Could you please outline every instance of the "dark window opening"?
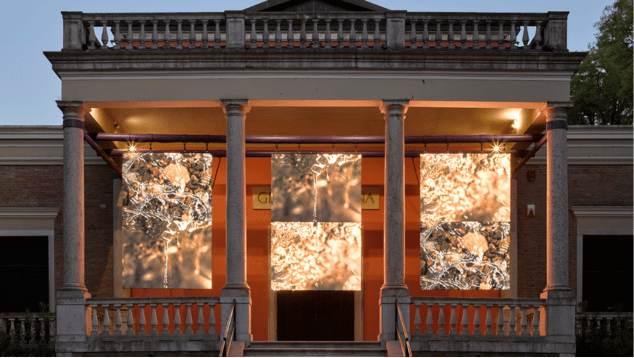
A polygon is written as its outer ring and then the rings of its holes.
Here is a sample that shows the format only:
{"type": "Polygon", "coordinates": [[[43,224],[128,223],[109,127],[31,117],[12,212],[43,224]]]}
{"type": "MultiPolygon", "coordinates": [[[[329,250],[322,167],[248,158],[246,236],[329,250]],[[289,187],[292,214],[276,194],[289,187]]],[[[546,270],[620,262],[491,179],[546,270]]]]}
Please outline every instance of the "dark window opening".
{"type": "Polygon", "coordinates": [[[583,265],[582,300],[588,302],[587,311],[596,312],[617,312],[619,305],[622,312],[632,312],[633,290],[633,235],[583,235],[583,265]]]}
{"type": "Polygon", "coordinates": [[[48,257],[48,237],[6,236],[0,238],[0,293],[0,312],[24,312],[28,309],[32,312],[40,312],[39,303],[49,304],[48,257]]]}

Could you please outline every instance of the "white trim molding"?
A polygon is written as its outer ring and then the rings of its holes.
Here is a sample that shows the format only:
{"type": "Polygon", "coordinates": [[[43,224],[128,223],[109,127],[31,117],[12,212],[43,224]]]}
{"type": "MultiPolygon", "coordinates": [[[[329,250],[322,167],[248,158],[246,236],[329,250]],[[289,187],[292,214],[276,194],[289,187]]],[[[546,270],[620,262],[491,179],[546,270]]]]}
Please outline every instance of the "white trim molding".
{"type": "Polygon", "coordinates": [[[630,206],[571,206],[570,209],[576,219],[577,247],[577,303],[583,300],[582,294],[583,278],[583,239],[584,235],[634,235],[634,207],[630,206]]]}

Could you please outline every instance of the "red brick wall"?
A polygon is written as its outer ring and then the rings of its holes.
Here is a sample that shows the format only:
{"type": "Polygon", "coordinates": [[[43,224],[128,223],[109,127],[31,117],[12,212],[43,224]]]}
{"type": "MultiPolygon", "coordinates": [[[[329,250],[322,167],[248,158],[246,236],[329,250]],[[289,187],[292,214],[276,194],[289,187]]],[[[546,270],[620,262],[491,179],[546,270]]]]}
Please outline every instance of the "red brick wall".
{"type": "MultiPolygon", "coordinates": [[[[537,298],[546,286],[546,165],[535,166],[527,165],[518,172],[518,293],[519,297],[532,298],[537,298]],[[535,182],[528,182],[526,172],[530,169],[535,169],[537,174],[535,182]],[[534,218],[528,218],[526,214],[528,204],[534,204],[536,210],[534,218]]],[[[633,199],[633,167],[629,165],[569,165],[568,174],[569,206],[631,206],[633,199]]],[[[577,255],[576,246],[576,221],[573,215],[569,211],[569,236],[570,240],[569,259],[569,275],[571,288],[576,292],[577,255]]]]}
{"type": "MultiPolygon", "coordinates": [[[[88,289],[93,297],[113,297],[112,258],[112,170],[106,166],[85,166],[85,278],[88,289]]],[[[59,207],[60,211],[55,221],[55,274],[56,292],[60,288],[63,282],[63,262],[62,183],[63,177],[62,165],[52,166],[0,166],[0,206],[11,207],[59,207]]]]}

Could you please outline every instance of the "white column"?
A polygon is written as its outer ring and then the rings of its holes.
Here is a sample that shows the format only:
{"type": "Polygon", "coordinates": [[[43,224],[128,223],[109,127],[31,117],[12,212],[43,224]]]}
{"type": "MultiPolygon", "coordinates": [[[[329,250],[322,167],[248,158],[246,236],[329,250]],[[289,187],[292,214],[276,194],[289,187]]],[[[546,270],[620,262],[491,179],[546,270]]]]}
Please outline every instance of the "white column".
{"type": "Polygon", "coordinates": [[[85,110],[82,102],[68,101],[57,101],[58,106],[63,113],[63,131],[64,135],[63,154],[63,283],[57,295],[56,329],[57,333],[56,351],[60,354],[71,352],[77,348],[74,342],[85,341],[87,322],[85,299],[90,297],[84,282],[84,151],[84,120],[85,110]]]}
{"type": "Polygon", "coordinates": [[[545,314],[545,320],[541,320],[546,327],[548,340],[563,344],[561,354],[574,354],[575,334],[575,309],[576,299],[569,285],[569,237],[568,222],[567,139],[567,110],[572,104],[568,102],[561,102],[553,103],[549,102],[547,114],[547,268],[547,286],[540,297],[548,299],[545,314]]]}
{"type": "Polygon", "coordinates": [[[250,331],[250,312],[251,306],[250,289],[246,281],[246,192],[245,169],[245,118],[250,108],[246,99],[238,99],[236,100],[223,100],[222,104],[227,120],[227,181],[226,204],[226,274],[227,280],[221,294],[222,312],[221,316],[223,331],[233,301],[236,300],[236,340],[249,342],[252,338],[250,331]]]}
{"type": "Polygon", "coordinates": [[[122,268],[123,246],[122,213],[122,205],[123,197],[121,192],[122,180],[117,173],[113,171],[113,203],[112,201],[113,209],[113,289],[114,297],[131,297],[131,289],[123,289],[122,268]]]}
{"type": "MultiPolygon", "coordinates": [[[[381,289],[380,310],[381,326],[380,339],[383,345],[386,341],[396,340],[396,316],[395,302],[398,301],[404,317],[409,317],[409,291],[404,281],[405,271],[405,205],[404,154],[404,121],[410,100],[402,100],[384,100],[380,110],[385,114],[385,189],[384,198],[385,202],[384,217],[384,283],[381,289]]],[[[409,328],[409,318],[405,323],[409,328]]]]}

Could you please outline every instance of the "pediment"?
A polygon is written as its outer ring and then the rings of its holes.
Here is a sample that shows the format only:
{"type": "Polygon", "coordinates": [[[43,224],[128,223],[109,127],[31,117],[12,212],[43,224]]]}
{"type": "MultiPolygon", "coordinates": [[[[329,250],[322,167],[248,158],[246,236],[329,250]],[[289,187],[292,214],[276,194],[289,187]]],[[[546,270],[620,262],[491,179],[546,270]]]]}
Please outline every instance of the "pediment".
{"type": "Polygon", "coordinates": [[[364,0],[267,0],[244,10],[247,12],[330,12],[355,11],[363,11],[378,12],[389,11],[387,9],[364,0]]]}

